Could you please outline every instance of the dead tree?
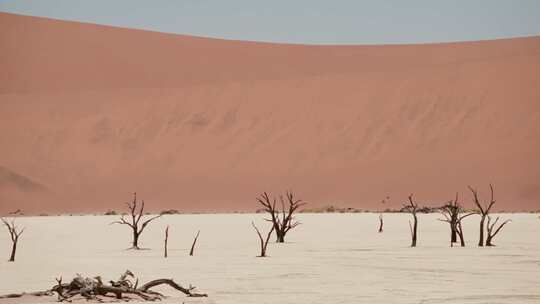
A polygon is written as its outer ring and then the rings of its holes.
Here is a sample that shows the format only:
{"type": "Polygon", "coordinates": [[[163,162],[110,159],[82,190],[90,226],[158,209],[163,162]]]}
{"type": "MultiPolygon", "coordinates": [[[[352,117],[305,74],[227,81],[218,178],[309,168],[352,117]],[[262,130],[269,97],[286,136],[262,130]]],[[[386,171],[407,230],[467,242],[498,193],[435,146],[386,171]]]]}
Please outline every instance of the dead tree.
{"type": "Polygon", "coordinates": [[[16,252],[19,239],[19,238],[22,234],[24,232],[25,228],[20,229],[15,225],[15,221],[13,218],[9,223],[6,219],[2,218],[1,219],[1,220],[8,230],[12,241],[12,248],[9,260],[9,262],[14,262],[15,260],[16,252]]]}
{"type": "Polygon", "coordinates": [[[503,222],[498,226],[496,226],[497,223],[499,219],[499,217],[498,216],[492,224],[491,222],[491,218],[492,217],[488,216],[487,225],[487,231],[486,246],[495,246],[492,242],[493,239],[507,223],[511,222],[511,220],[507,220],[503,222]]]}
{"type": "Polygon", "coordinates": [[[414,202],[413,198],[413,194],[411,194],[408,198],[408,202],[405,203],[402,209],[403,210],[408,212],[412,214],[413,220],[413,224],[409,219],[409,225],[411,236],[411,247],[416,247],[417,239],[417,235],[418,221],[417,214],[418,204],[414,202]]]}
{"type": "MultiPolygon", "coordinates": [[[[381,233],[383,232],[383,224],[384,226],[383,219],[383,215],[381,212],[379,215],[379,227],[378,232],[381,233]]],[[[389,201],[390,197],[388,196],[386,196],[382,201],[381,199],[381,204],[385,204],[389,201]]]]}
{"type": "Polygon", "coordinates": [[[200,232],[200,230],[199,230],[196,235],[193,241],[190,251],[189,255],[192,256],[193,256],[196,243],[198,239],[200,232]]]}
{"type": "Polygon", "coordinates": [[[266,257],[266,251],[267,247],[270,237],[274,230],[274,225],[272,225],[272,227],[268,233],[265,240],[263,237],[261,233],[252,221],[252,225],[258,235],[260,241],[260,245],[261,251],[259,256],[257,257],[266,257]]]}
{"type": "Polygon", "coordinates": [[[3,295],[0,298],[18,298],[24,295],[45,296],[50,296],[57,292],[59,302],[71,302],[79,297],[89,300],[100,302],[111,302],[111,298],[124,301],[136,300],[149,301],[157,301],[167,298],[162,294],[150,289],[160,285],[167,285],[185,294],[189,297],[206,297],[208,295],[194,292],[195,287],[191,286],[188,288],[183,287],[171,279],[157,279],[146,283],[138,288],[138,279],[133,283],[128,277],[135,279],[131,271],[127,270],[118,281],[111,281],[107,284],[103,282],[101,276],[89,277],[83,277],[79,274],[69,283],[62,283],[62,278],[56,279],[57,283],[50,289],[46,291],[27,293],[3,295]]]}
{"type": "Polygon", "coordinates": [[[491,198],[490,202],[483,206],[480,202],[478,197],[478,193],[475,189],[470,186],[468,186],[473,195],[473,200],[478,209],[477,212],[481,217],[479,231],[479,239],[478,246],[483,247],[484,245],[484,239],[485,221],[489,214],[491,209],[495,202],[494,197],[494,192],[493,187],[490,183],[491,198]]]}
{"type": "Polygon", "coordinates": [[[167,258],[168,256],[168,244],[169,226],[167,226],[165,230],[164,248],[164,257],[167,258]]]}
{"type": "Polygon", "coordinates": [[[458,193],[456,193],[455,200],[449,202],[440,208],[438,209],[444,217],[444,219],[438,219],[441,221],[449,223],[450,227],[450,242],[451,248],[457,241],[457,235],[460,239],[460,244],[463,248],[465,245],[463,230],[461,223],[462,220],[467,217],[477,213],[471,212],[473,213],[462,214],[463,210],[464,211],[458,201],[458,193]]]}
{"type": "Polygon", "coordinates": [[[257,200],[264,208],[264,209],[270,216],[270,218],[265,220],[272,222],[276,235],[276,243],[284,243],[287,232],[299,225],[300,223],[294,220],[294,213],[302,206],[306,204],[300,200],[295,199],[293,193],[287,190],[286,195],[287,203],[282,195],[280,197],[281,207],[281,211],[277,209],[275,197],[271,200],[268,194],[265,191],[257,200]]]}
{"type": "Polygon", "coordinates": [[[129,226],[132,230],[132,245],[131,249],[140,249],[138,242],[140,236],[149,223],[158,218],[162,215],[157,215],[150,218],[146,220],[141,222],[143,215],[145,205],[144,200],[141,203],[139,208],[139,201],[138,203],[136,193],[134,193],[134,197],[132,202],[126,203],[130,212],[130,216],[127,221],[124,215],[121,216],[120,220],[116,221],[110,224],[121,224],[129,226]]]}

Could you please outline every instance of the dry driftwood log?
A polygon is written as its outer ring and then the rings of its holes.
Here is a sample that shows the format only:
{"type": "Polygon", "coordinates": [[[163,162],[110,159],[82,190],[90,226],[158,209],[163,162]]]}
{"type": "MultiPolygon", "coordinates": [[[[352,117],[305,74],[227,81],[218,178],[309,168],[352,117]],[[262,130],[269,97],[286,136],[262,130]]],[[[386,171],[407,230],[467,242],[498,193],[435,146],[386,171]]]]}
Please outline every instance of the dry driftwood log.
{"type": "Polygon", "coordinates": [[[182,287],[171,279],[157,279],[144,284],[138,288],[138,279],[136,279],[131,271],[127,270],[117,281],[110,281],[109,284],[105,284],[100,276],[97,276],[92,278],[84,277],[79,274],[69,283],[62,283],[62,278],[56,279],[57,283],[50,290],[30,293],[12,294],[0,296],[0,298],[17,298],[25,295],[44,296],[50,296],[57,293],[59,302],[67,301],[70,302],[76,297],[81,297],[87,300],[93,300],[100,302],[107,298],[120,299],[124,301],[136,300],[151,301],[163,300],[166,296],[150,289],[160,285],[167,285],[185,294],[189,297],[207,297],[207,294],[203,294],[194,292],[195,288],[191,284],[189,288],[182,287]]]}

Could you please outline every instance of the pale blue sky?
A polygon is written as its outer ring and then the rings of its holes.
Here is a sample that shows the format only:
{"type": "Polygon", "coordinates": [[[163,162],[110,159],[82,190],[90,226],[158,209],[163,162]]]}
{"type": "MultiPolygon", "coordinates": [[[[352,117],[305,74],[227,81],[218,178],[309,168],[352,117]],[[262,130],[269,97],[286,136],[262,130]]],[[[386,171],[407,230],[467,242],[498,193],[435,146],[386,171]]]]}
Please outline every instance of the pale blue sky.
{"type": "Polygon", "coordinates": [[[78,21],[183,34],[230,39],[276,42],[318,44],[368,44],[419,43],[475,40],[540,35],[540,0],[375,0],[371,1],[353,0],[215,0],[145,0],[0,0],[0,11],[78,21]]]}

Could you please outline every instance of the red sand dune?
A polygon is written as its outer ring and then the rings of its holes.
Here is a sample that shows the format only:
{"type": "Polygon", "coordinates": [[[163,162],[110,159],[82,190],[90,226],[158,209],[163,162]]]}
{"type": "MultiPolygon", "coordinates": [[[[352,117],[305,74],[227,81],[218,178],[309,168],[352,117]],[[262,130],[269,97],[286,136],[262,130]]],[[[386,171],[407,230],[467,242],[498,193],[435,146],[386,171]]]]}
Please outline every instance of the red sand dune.
{"type": "Polygon", "coordinates": [[[410,192],[427,204],[438,204],[452,198],[458,190],[466,207],[472,204],[466,185],[474,185],[487,198],[489,182],[495,185],[498,210],[540,210],[540,37],[478,42],[418,45],[366,46],[309,46],[218,40],[13,15],[1,13],[0,18],[0,142],[0,213],[19,208],[27,212],[84,212],[120,209],[136,190],[154,211],[169,208],[193,211],[256,210],[255,196],[262,191],[277,192],[292,188],[313,207],[331,204],[361,208],[397,208],[410,192]],[[391,198],[385,206],[380,203],[387,195],[391,198]],[[21,180],[34,187],[21,187],[21,180]]]}

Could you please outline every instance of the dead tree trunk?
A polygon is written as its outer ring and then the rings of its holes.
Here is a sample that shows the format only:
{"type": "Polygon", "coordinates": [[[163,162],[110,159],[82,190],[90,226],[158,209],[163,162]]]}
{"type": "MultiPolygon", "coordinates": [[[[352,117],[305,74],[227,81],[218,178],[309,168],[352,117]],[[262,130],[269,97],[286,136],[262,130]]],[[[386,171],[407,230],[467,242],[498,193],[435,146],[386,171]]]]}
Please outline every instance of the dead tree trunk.
{"type": "Polygon", "coordinates": [[[190,251],[189,255],[192,256],[193,256],[196,243],[198,239],[200,232],[200,230],[199,230],[196,235],[193,241],[190,251]]]}
{"type": "Polygon", "coordinates": [[[261,248],[260,255],[257,257],[266,257],[266,251],[268,243],[269,240],[271,235],[274,230],[274,226],[272,224],[272,227],[268,233],[265,240],[263,237],[261,233],[252,221],[252,226],[253,226],[259,238],[260,242],[260,250],[261,248]]]}
{"type": "Polygon", "coordinates": [[[478,246],[483,247],[484,245],[484,239],[485,221],[489,214],[491,209],[495,202],[494,197],[494,192],[493,187],[490,183],[491,198],[490,202],[484,206],[479,202],[478,193],[475,189],[470,186],[468,186],[473,195],[473,200],[478,209],[476,212],[481,216],[479,231],[479,239],[478,246]]]}
{"type": "Polygon", "coordinates": [[[460,215],[464,210],[458,202],[458,193],[456,193],[456,197],[454,201],[451,201],[445,205],[439,208],[440,213],[444,216],[444,219],[438,219],[441,221],[449,223],[450,227],[450,246],[453,247],[453,244],[457,242],[457,236],[461,237],[460,238],[460,243],[463,248],[465,245],[462,226],[461,221],[468,216],[472,215],[477,213],[469,213],[464,215],[460,215]]]}
{"type": "Polygon", "coordinates": [[[165,230],[164,248],[164,257],[167,258],[168,256],[168,244],[169,226],[167,226],[165,230]]]}
{"type": "Polygon", "coordinates": [[[276,199],[274,198],[271,200],[268,194],[265,191],[257,200],[264,208],[264,209],[270,216],[270,218],[265,220],[272,222],[276,235],[276,242],[281,243],[285,242],[285,237],[288,231],[294,228],[300,224],[300,223],[294,220],[294,213],[302,206],[306,204],[300,200],[295,199],[293,193],[287,190],[286,195],[287,203],[282,195],[280,196],[281,208],[281,213],[276,207],[276,199]]]}
{"type": "Polygon", "coordinates": [[[482,213],[481,217],[479,229],[479,239],[478,246],[483,247],[484,245],[484,234],[485,220],[486,216],[483,214],[482,213]]]}
{"type": "Polygon", "coordinates": [[[383,232],[383,216],[381,213],[379,216],[379,227],[378,232],[381,233],[383,232]]]}
{"type": "Polygon", "coordinates": [[[140,249],[139,245],[138,247],[138,242],[140,234],[136,229],[133,229],[133,234],[132,245],[132,249],[140,249]]]}
{"type": "MultiPolygon", "coordinates": [[[[411,229],[411,234],[412,238],[411,243],[411,247],[416,247],[417,239],[417,231],[418,221],[416,213],[413,214],[414,222],[413,227],[411,229]]],[[[410,225],[410,222],[409,223],[410,225]]]]}
{"type": "Polygon", "coordinates": [[[491,222],[491,218],[492,217],[488,216],[487,221],[487,233],[486,246],[495,246],[492,242],[493,239],[507,223],[511,222],[511,220],[507,220],[502,223],[498,226],[496,226],[497,223],[499,219],[499,217],[498,216],[492,224],[491,222]]]}
{"type": "Polygon", "coordinates": [[[141,223],[141,219],[143,215],[145,204],[143,200],[140,206],[139,210],[137,210],[138,206],[137,196],[134,192],[134,197],[132,202],[126,203],[130,212],[130,217],[127,221],[123,214],[119,220],[110,224],[121,224],[129,226],[132,230],[132,245],[131,249],[141,249],[138,242],[140,236],[149,223],[158,218],[162,216],[160,215],[154,216],[141,223]]]}
{"type": "Polygon", "coordinates": [[[411,236],[411,247],[416,247],[417,241],[417,233],[418,223],[417,212],[418,204],[413,201],[413,194],[410,194],[408,198],[408,202],[404,204],[402,210],[404,210],[412,214],[413,219],[413,223],[412,224],[409,220],[409,225],[411,236]]]}
{"type": "Polygon", "coordinates": [[[465,247],[466,245],[465,243],[463,230],[462,226],[461,221],[459,221],[457,227],[457,232],[460,239],[460,245],[461,247],[465,247]]]}
{"type": "Polygon", "coordinates": [[[22,234],[24,232],[25,228],[19,229],[15,224],[15,220],[13,219],[9,222],[3,218],[0,219],[7,228],[10,235],[10,237],[12,241],[12,247],[9,262],[14,262],[16,254],[17,246],[19,239],[19,238],[22,234]]]}
{"type": "Polygon", "coordinates": [[[452,244],[456,242],[457,242],[457,230],[453,229],[451,231],[451,242],[452,244]]]}

